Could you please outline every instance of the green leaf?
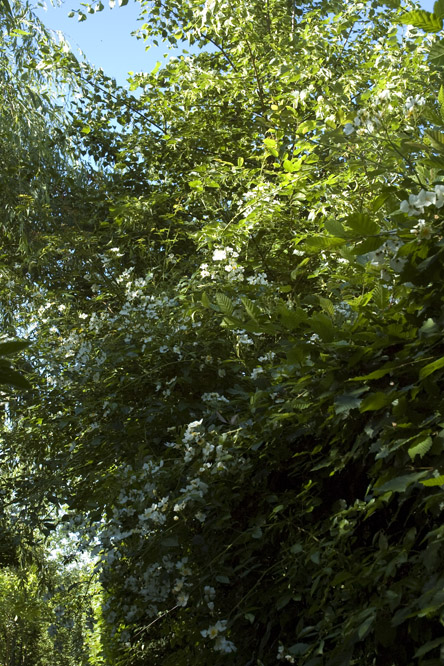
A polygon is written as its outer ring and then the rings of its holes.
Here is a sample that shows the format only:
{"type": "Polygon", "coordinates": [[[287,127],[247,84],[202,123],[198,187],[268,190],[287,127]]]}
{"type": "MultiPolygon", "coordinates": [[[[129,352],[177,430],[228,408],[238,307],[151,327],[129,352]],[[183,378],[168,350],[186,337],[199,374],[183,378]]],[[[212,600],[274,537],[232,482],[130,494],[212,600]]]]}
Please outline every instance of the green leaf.
{"type": "Polygon", "coordinates": [[[229,317],[233,313],[234,307],[230,299],[224,294],[218,293],[215,297],[216,302],[219,307],[221,312],[229,317]]]}
{"type": "Polygon", "coordinates": [[[384,192],[376,197],[371,203],[371,209],[373,212],[377,212],[384,204],[390,196],[390,192],[384,192]]]}
{"type": "Polygon", "coordinates": [[[390,299],[390,295],[389,291],[384,285],[378,284],[374,290],[373,295],[373,303],[377,304],[377,308],[384,309],[388,306],[390,299]]]}
{"type": "Polygon", "coordinates": [[[414,658],[419,658],[439,646],[444,645],[444,637],[439,637],[439,638],[429,641],[420,647],[414,654],[414,658]]]}
{"type": "Polygon", "coordinates": [[[308,120],[303,122],[297,127],[296,132],[297,134],[301,134],[303,135],[316,128],[317,124],[318,123],[314,120],[308,120]]]}
{"type": "Polygon", "coordinates": [[[313,251],[317,251],[321,250],[330,249],[344,245],[345,241],[344,239],[328,236],[316,236],[306,239],[301,245],[306,249],[313,251]]]}
{"type": "Polygon", "coordinates": [[[367,619],[362,622],[358,629],[358,636],[359,640],[361,640],[365,637],[373,623],[375,618],[374,613],[373,612],[367,619]]]}
{"type": "Polygon", "coordinates": [[[373,294],[373,291],[371,291],[354,298],[346,301],[354,309],[358,309],[362,307],[364,307],[369,303],[372,298],[373,294]]]}
{"type": "Polygon", "coordinates": [[[308,322],[314,332],[324,341],[329,342],[333,341],[335,334],[335,328],[330,318],[322,313],[317,313],[310,318],[308,322]]]}
{"type": "Polygon", "coordinates": [[[421,481],[421,484],[428,487],[443,486],[444,486],[444,475],[441,475],[437,477],[432,477],[432,478],[421,481]]]}
{"type": "Polygon", "coordinates": [[[428,54],[428,58],[431,62],[432,65],[439,67],[444,65],[444,40],[440,40],[432,45],[430,49],[428,54]]]}
{"type": "MultiPolygon", "coordinates": [[[[444,88],[441,84],[440,89],[438,95],[438,100],[440,105],[440,109],[441,117],[444,121],[444,88]]],[[[443,49],[443,56],[444,54],[444,47],[443,49]]]]}
{"type": "Polygon", "coordinates": [[[418,454],[422,458],[430,449],[433,443],[432,438],[429,435],[418,443],[408,449],[408,453],[412,461],[418,454]]]}
{"type": "Polygon", "coordinates": [[[433,9],[433,13],[441,20],[444,16],[444,0],[437,0],[434,4],[433,9]]]}
{"type": "Polygon", "coordinates": [[[279,598],[277,599],[276,604],[276,610],[280,610],[286,606],[291,601],[293,596],[291,592],[287,592],[279,598]]]}
{"type": "Polygon", "coordinates": [[[275,140],[270,138],[266,138],[265,140],[264,138],[264,144],[268,152],[272,154],[273,156],[278,157],[277,144],[275,140]]]}
{"type": "Polygon", "coordinates": [[[407,25],[411,25],[415,27],[423,30],[428,33],[432,33],[440,31],[442,28],[442,19],[434,14],[424,10],[414,10],[416,11],[409,12],[400,17],[400,22],[407,25]]]}
{"type": "Polygon", "coordinates": [[[397,367],[394,363],[390,363],[366,375],[357,376],[349,379],[348,381],[365,381],[369,380],[378,379],[393,371],[397,367]]]}
{"type": "Polygon", "coordinates": [[[427,365],[420,369],[419,376],[420,380],[424,379],[436,371],[444,367],[444,356],[427,365]]]}
{"type": "Polygon", "coordinates": [[[319,302],[324,311],[332,318],[334,317],[335,311],[333,303],[328,299],[321,296],[318,296],[319,302]]]}
{"type": "Polygon", "coordinates": [[[291,655],[298,656],[303,656],[307,651],[310,647],[310,644],[309,644],[301,642],[293,645],[289,648],[288,647],[288,651],[291,655]]]}
{"type": "Polygon", "coordinates": [[[209,308],[213,307],[212,306],[212,305],[206,293],[207,292],[203,292],[201,296],[201,301],[204,307],[209,308]]]}
{"type": "Polygon", "coordinates": [[[365,236],[369,236],[374,235],[379,233],[380,229],[378,224],[367,214],[356,213],[347,217],[346,221],[346,225],[354,231],[359,234],[365,236]]]}
{"type": "Polygon", "coordinates": [[[7,12],[5,13],[9,14],[12,18],[12,10],[10,5],[9,0],[0,0],[0,7],[7,12]]]}
{"type": "Polygon", "coordinates": [[[127,5],[129,0],[118,0],[119,7],[120,5],[121,7],[127,5]]]}
{"type": "Polygon", "coordinates": [[[32,388],[29,382],[24,378],[22,374],[12,369],[6,368],[0,368],[0,385],[4,384],[23,389],[28,390],[32,388]]]}
{"type": "Polygon", "coordinates": [[[334,406],[335,412],[336,414],[347,413],[351,410],[359,408],[362,401],[362,393],[363,393],[369,390],[368,387],[359,387],[359,388],[344,394],[335,397],[334,406]]]}
{"type": "Polygon", "coordinates": [[[324,227],[328,232],[330,234],[338,238],[345,238],[350,237],[350,232],[346,231],[341,223],[337,219],[331,218],[324,222],[324,227]]]}
{"type": "Polygon", "coordinates": [[[259,309],[256,304],[246,297],[241,297],[241,301],[244,306],[247,313],[250,318],[257,323],[261,313],[259,309]]]}
{"type": "Polygon", "coordinates": [[[190,188],[195,189],[202,191],[203,190],[202,185],[202,181],[198,179],[194,179],[196,180],[189,181],[188,184],[190,188]]]}
{"type": "Polygon", "coordinates": [[[435,148],[441,152],[444,152],[444,134],[439,131],[435,130],[429,130],[425,133],[432,139],[432,144],[435,148]]]}
{"type": "Polygon", "coordinates": [[[373,236],[375,237],[370,237],[361,242],[356,244],[352,251],[353,255],[364,255],[370,252],[377,250],[386,240],[381,236],[373,236]]]}
{"type": "Polygon", "coordinates": [[[394,478],[380,486],[374,488],[374,491],[378,493],[393,492],[404,492],[409,486],[418,481],[428,472],[422,471],[420,472],[414,473],[397,477],[394,478]]]}
{"type": "Polygon", "coordinates": [[[0,342],[0,356],[5,356],[16,352],[24,349],[30,345],[30,341],[22,340],[9,340],[4,342],[0,342]]]}
{"type": "Polygon", "coordinates": [[[291,330],[297,328],[299,328],[301,324],[307,321],[307,315],[302,308],[291,309],[286,306],[282,303],[280,303],[277,308],[277,312],[282,322],[285,326],[291,330]]]}
{"type": "Polygon", "coordinates": [[[392,394],[388,394],[384,392],[376,392],[367,396],[362,402],[360,406],[360,412],[363,413],[369,411],[375,411],[383,408],[390,404],[394,398],[392,394]]]}

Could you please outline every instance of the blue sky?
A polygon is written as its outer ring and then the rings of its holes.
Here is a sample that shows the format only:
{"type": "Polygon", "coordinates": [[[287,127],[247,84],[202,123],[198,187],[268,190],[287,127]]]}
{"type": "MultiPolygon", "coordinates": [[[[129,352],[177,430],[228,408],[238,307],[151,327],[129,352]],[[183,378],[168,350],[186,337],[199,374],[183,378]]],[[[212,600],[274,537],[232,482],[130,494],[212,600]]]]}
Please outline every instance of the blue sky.
{"type": "MultiPolygon", "coordinates": [[[[68,18],[69,11],[80,6],[79,0],[67,0],[59,7],[52,7],[47,0],[47,12],[40,8],[36,10],[40,17],[49,28],[63,32],[74,49],[80,48],[92,64],[103,68],[106,74],[116,78],[121,85],[126,85],[127,72],[150,71],[155,67],[157,61],[163,61],[163,56],[169,51],[169,43],[161,44],[157,47],[153,46],[147,51],[147,44],[131,35],[141,24],[137,21],[141,5],[135,0],[130,0],[127,6],[119,7],[117,1],[115,7],[111,10],[108,5],[108,0],[102,0],[105,7],[103,11],[96,14],[88,15],[87,20],[80,22],[75,18],[68,18]]],[[[430,0],[422,0],[420,4],[425,9],[432,11],[434,2],[430,0]]]]}
{"type": "MultiPolygon", "coordinates": [[[[132,0],[125,7],[119,7],[117,1],[114,9],[109,9],[108,0],[103,0],[104,10],[95,14],[87,14],[87,20],[80,22],[75,18],[67,17],[70,11],[81,6],[79,0],[66,0],[60,7],[53,7],[48,0],[46,12],[43,8],[36,7],[36,13],[48,28],[60,31],[65,35],[73,50],[80,49],[91,63],[104,69],[105,73],[116,78],[121,85],[126,85],[127,72],[151,71],[155,66],[157,61],[163,61],[164,54],[168,53],[169,47],[168,43],[153,46],[147,51],[147,45],[144,41],[130,35],[143,23],[137,20],[141,9],[139,2],[132,0]]],[[[175,53],[180,53],[181,49],[177,49],[175,53]]],[[[171,56],[174,51],[170,50],[171,56]]]]}

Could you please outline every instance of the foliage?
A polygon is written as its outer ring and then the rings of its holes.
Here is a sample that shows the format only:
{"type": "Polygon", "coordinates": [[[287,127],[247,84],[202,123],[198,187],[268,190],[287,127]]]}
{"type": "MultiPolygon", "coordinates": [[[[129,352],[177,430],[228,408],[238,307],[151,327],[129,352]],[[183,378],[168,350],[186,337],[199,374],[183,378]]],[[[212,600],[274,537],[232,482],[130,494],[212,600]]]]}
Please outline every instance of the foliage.
{"type": "Polygon", "coordinates": [[[27,355],[33,390],[11,403],[11,422],[2,444],[16,501],[31,526],[56,506],[66,527],[97,555],[104,594],[104,658],[111,664],[232,664],[270,666],[280,660],[307,666],[439,664],[443,647],[442,493],[444,425],[442,409],[443,344],[442,240],[444,101],[441,67],[442,2],[432,14],[393,2],[307,2],[301,7],[281,0],[220,2],[154,1],[145,12],[144,36],[175,41],[185,38],[202,49],[132,79],[137,100],[54,44],[42,56],[40,71],[54,72],[83,93],[66,111],[70,120],[70,154],[84,154],[84,163],[69,162],[68,173],[54,163],[53,189],[70,203],[26,216],[14,207],[29,231],[26,249],[15,239],[14,251],[19,270],[10,261],[11,318],[34,340],[27,355]],[[18,456],[27,474],[16,475],[11,467],[18,456]]]}
{"type": "Polygon", "coordinates": [[[93,608],[93,595],[99,594],[90,581],[91,573],[86,566],[60,566],[63,560],[57,560],[41,547],[34,550],[33,562],[12,567],[3,567],[0,571],[0,663],[4,666],[43,666],[50,663],[56,666],[77,666],[102,663],[96,644],[99,637],[97,621],[93,608]]]}

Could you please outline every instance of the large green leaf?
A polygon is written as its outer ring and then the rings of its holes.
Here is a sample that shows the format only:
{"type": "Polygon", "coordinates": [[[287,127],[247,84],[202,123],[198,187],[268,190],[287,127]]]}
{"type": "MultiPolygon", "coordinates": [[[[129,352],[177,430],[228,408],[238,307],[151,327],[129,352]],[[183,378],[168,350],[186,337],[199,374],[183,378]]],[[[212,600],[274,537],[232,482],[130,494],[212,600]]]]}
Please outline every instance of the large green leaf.
{"type": "Polygon", "coordinates": [[[444,152],[444,135],[442,132],[435,130],[428,130],[427,135],[431,138],[433,146],[438,150],[441,152],[444,152]]]}
{"type": "Polygon", "coordinates": [[[31,388],[30,383],[26,380],[22,374],[11,368],[0,368],[0,385],[9,385],[15,388],[25,389],[27,390],[31,388]]]}
{"type": "Polygon", "coordinates": [[[229,298],[225,294],[221,293],[217,293],[215,297],[216,302],[220,309],[222,313],[229,316],[233,314],[234,308],[233,304],[229,298]]]}
{"type": "Polygon", "coordinates": [[[261,314],[259,309],[255,303],[246,297],[241,297],[241,301],[244,306],[247,313],[250,318],[257,323],[259,320],[261,314]]]}
{"type": "Polygon", "coordinates": [[[421,471],[410,474],[398,476],[388,481],[382,485],[374,488],[374,491],[378,493],[378,494],[388,492],[404,492],[409,486],[423,478],[427,473],[426,471],[421,471]]]}
{"type": "Polygon", "coordinates": [[[431,437],[427,436],[416,444],[408,449],[408,453],[412,461],[418,454],[422,458],[430,449],[432,447],[433,441],[431,437]]]}
{"type": "Polygon", "coordinates": [[[330,317],[329,317],[322,313],[317,313],[311,317],[308,323],[314,332],[325,342],[330,342],[334,340],[335,334],[335,327],[330,317]]]}
{"type": "Polygon", "coordinates": [[[421,380],[424,379],[435,372],[443,368],[444,368],[444,357],[442,357],[428,364],[422,368],[419,373],[419,377],[421,380]]]}
{"type": "Polygon", "coordinates": [[[444,0],[436,0],[433,7],[433,14],[439,18],[440,19],[444,18],[444,0]]]}
{"type": "Polygon", "coordinates": [[[331,249],[338,247],[345,244],[345,240],[341,238],[322,236],[314,236],[311,238],[307,238],[301,245],[306,249],[311,251],[315,251],[331,249]]]}
{"type": "Polygon", "coordinates": [[[435,477],[421,481],[421,482],[424,486],[431,487],[444,486],[444,475],[439,475],[441,476],[435,477]]]}
{"type": "Polygon", "coordinates": [[[328,233],[335,237],[340,238],[346,238],[351,236],[350,232],[346,230],[343,226],[341,222],[334,218],[331,218],[325,221],[324,226],[328,233]]]}
{"type": "Polygon", "coordinates": [[[442,18],[441,18],[430,12],[423,10],[416,10],[405,14],[399,18],[401,23],[414,26],[423,30],[428,33],[433,33],[442,30],[442,18]]]}
{"type": "Polygon", "coordinates": [[[0,341],[0,356],[6,356],[16,352],[24,349],[30,345],[30,341],[22,340],[9,340],[4,342],[0,341]]]}
{"type": "Polygon", "coordinates": [[[392,373],[396,369],[397,365],[393,363],[389,363],[384,366],[368,374],[354,377],[349,379],[348,381],[364,381],[380,379],[381,378],[389,373],[392,373]]]}
{"type": "Polygon", "coordinates": [[[348,216],[346,220],[346,225],[354,231],[354,232],[363,236],[369,236],[373,235],[378,234],[380,230],[379,226],[375,220],[370,215],[366,214],[359,213],[355,213],[348,216]]]}
{"type": "Polygon", "coordinates": [[[394,399],[393,394],[389,394],[382,392],[375,392],[365,397],[360,406],[360,412],[375,411],[381,409],[389,405],[394,399]]]}
{"type": "Polygon", "coordinates": [[[441,40],[434,43],[429,50],[428,57],[432,64],[439,67],[444,65],[444,40],[441,40]]]}
{"type": "MultiPolygon", "coordinates": [[[[444,637],[439,637],[439,638],[429,641],[420,647],[416,652],[414,656],[415,658],[419,658],[440,646],[444,645],[444,637]]],[[[438,3],[435,3],[435,7],[436,5],[438,3]]]]}

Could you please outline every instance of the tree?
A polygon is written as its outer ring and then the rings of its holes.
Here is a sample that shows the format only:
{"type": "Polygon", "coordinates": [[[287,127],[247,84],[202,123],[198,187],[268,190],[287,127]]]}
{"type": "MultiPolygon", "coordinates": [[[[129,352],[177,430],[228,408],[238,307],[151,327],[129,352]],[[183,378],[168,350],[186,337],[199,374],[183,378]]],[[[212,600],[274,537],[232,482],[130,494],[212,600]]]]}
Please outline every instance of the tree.
{"type": "MultiPolygon", "coordinates": [[[[417,28],[398,33],[406,10],[395,3],[306,3],[300,9],[287,2],[153,2],[144,31],[150,38],[186,39],[202,48],[132,82],[142,93],[137,101],[59,48],[50,49],[41,62],[82,86],[83,98],[72,108],[71,141],[89,159],[74,170],[78,208],[60,211],[54,219],[71,220],[62,230],[46,218],[40,237],[29,245],[38,256],[21,321],[39,335],[32,347],[33,393],[12,408],[12,426],[3,439],[9,460],[18,454],[28,473],[15,487],[17,503],[32,500],[39,516],[51,504],[67,506],[66,525],[85,536],[100,559],[110,664],[273,664],[278,660],[307,665],[440,663],[443,566],[440,562],[442,475],[441,210],[444,200],[441,173],[442,121],[438,40],[430,46],[417,28]]],[[[441,3],[433,14],[411,12],[405,20],[421,29],[442,30],[441,3]]]]}

